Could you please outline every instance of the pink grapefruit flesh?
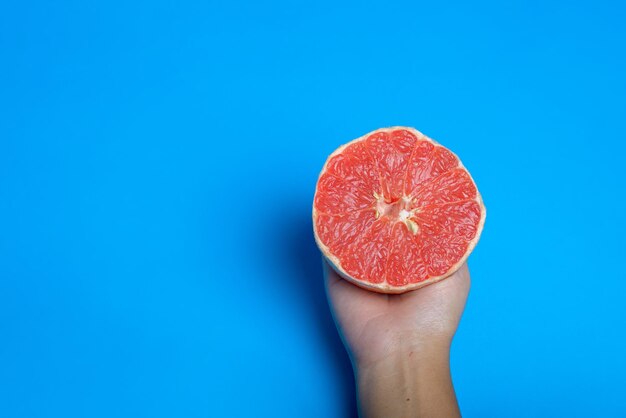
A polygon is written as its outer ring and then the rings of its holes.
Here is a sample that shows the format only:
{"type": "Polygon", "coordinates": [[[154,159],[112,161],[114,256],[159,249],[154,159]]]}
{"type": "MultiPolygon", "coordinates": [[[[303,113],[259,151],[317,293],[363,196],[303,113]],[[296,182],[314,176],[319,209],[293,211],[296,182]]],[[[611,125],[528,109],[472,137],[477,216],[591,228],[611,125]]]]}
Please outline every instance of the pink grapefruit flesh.
{"type": "Polygon", "coordinates": [[[341,276],[359,286],[382,293],[401,293],[419,288],[450,276],[464,263],[479,239],[486,216],[486,210],[473,179],[455,154],[413,128],[403,127],[379,129],[340,147],[329,156],[319,176],[313,204],[313,220],[315,239],[324,256],[341,276]]]}

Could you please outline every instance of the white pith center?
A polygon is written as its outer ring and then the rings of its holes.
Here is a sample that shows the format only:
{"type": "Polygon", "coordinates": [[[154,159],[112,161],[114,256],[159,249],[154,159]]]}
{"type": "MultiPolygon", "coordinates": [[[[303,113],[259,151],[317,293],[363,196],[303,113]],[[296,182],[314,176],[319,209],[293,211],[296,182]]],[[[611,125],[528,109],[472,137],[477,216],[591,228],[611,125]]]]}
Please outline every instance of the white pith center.
{"type": "Polygon", "coordinates": [[[411,199],[405,195],[396,201],[390,203],[386,202],[384,198],[375,193],[376,201],[376,218],[385,217],[389,218],[392,223],[401,222],[405,224],[410,232],[414,234],[418,233],[418,227],[417,223],[410,219],[412,213],[409,209],[409,206],[411,199]]]}

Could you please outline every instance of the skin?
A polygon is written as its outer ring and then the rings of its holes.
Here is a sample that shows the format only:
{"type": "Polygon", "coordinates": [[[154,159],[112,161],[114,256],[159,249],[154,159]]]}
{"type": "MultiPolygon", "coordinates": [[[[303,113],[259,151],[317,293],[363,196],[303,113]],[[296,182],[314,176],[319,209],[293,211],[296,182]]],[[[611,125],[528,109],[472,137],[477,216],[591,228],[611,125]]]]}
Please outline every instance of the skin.
{"type": "Polygon", "coordinates": [[[335,321],[351,359],[357,384],[359,415],[364,418],[393,417],[461,417],[451,378],[449,359],[451,343],[464,309],[470,286],[469,272],[466,264],[448,278],[420,289],[397,295],[381,294],[362,289],[343,279],[324,260],[324,269],[327,295],[335,321]]]}

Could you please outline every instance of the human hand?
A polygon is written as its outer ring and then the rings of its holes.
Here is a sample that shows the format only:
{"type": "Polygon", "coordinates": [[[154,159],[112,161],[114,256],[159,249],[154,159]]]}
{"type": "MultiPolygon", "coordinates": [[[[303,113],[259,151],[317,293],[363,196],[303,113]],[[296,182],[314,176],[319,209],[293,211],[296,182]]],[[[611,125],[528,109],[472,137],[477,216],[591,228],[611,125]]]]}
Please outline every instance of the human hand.
{"type": "Polygon", "coordinates": [[[324,268],[327,292],[333,314],[353,362],[357,365],[368,365],[400,350],[410,352],[434,346],[441,348],[448,347],[456,330],[464,308],[470,285],[469,272],[466,263],[450,277],[422,288],[402,294],[382,294],[362,289],[339,276],[335,270],[324,259],[324,268]]]}
{"type": "Polygon", "coordinates": [[[366,416],[460,416],[449,373],[449,353],[450,345],[464,308],[470,285],[469,272],[466,263],[451,276],[441,281],[407,293],[395,295],[381,294],[362,289],[341,278],[328,263],[324,261],[327,294],[336,323],[351,358],[357,380],[361,413],[366,416]]]}

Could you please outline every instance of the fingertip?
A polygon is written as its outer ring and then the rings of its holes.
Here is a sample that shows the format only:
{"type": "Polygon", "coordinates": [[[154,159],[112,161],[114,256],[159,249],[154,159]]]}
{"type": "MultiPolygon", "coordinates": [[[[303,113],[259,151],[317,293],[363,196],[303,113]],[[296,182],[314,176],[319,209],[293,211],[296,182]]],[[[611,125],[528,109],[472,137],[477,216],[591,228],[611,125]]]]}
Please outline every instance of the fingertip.
{"type": "Polygon", "coordinates": [[[331,281],[335,281],[339,279],[340,279],[334,268],[332,267],[326,258],[322,254],[321,260],[322,262],[324,275],[327,280],[331,281]]]}

